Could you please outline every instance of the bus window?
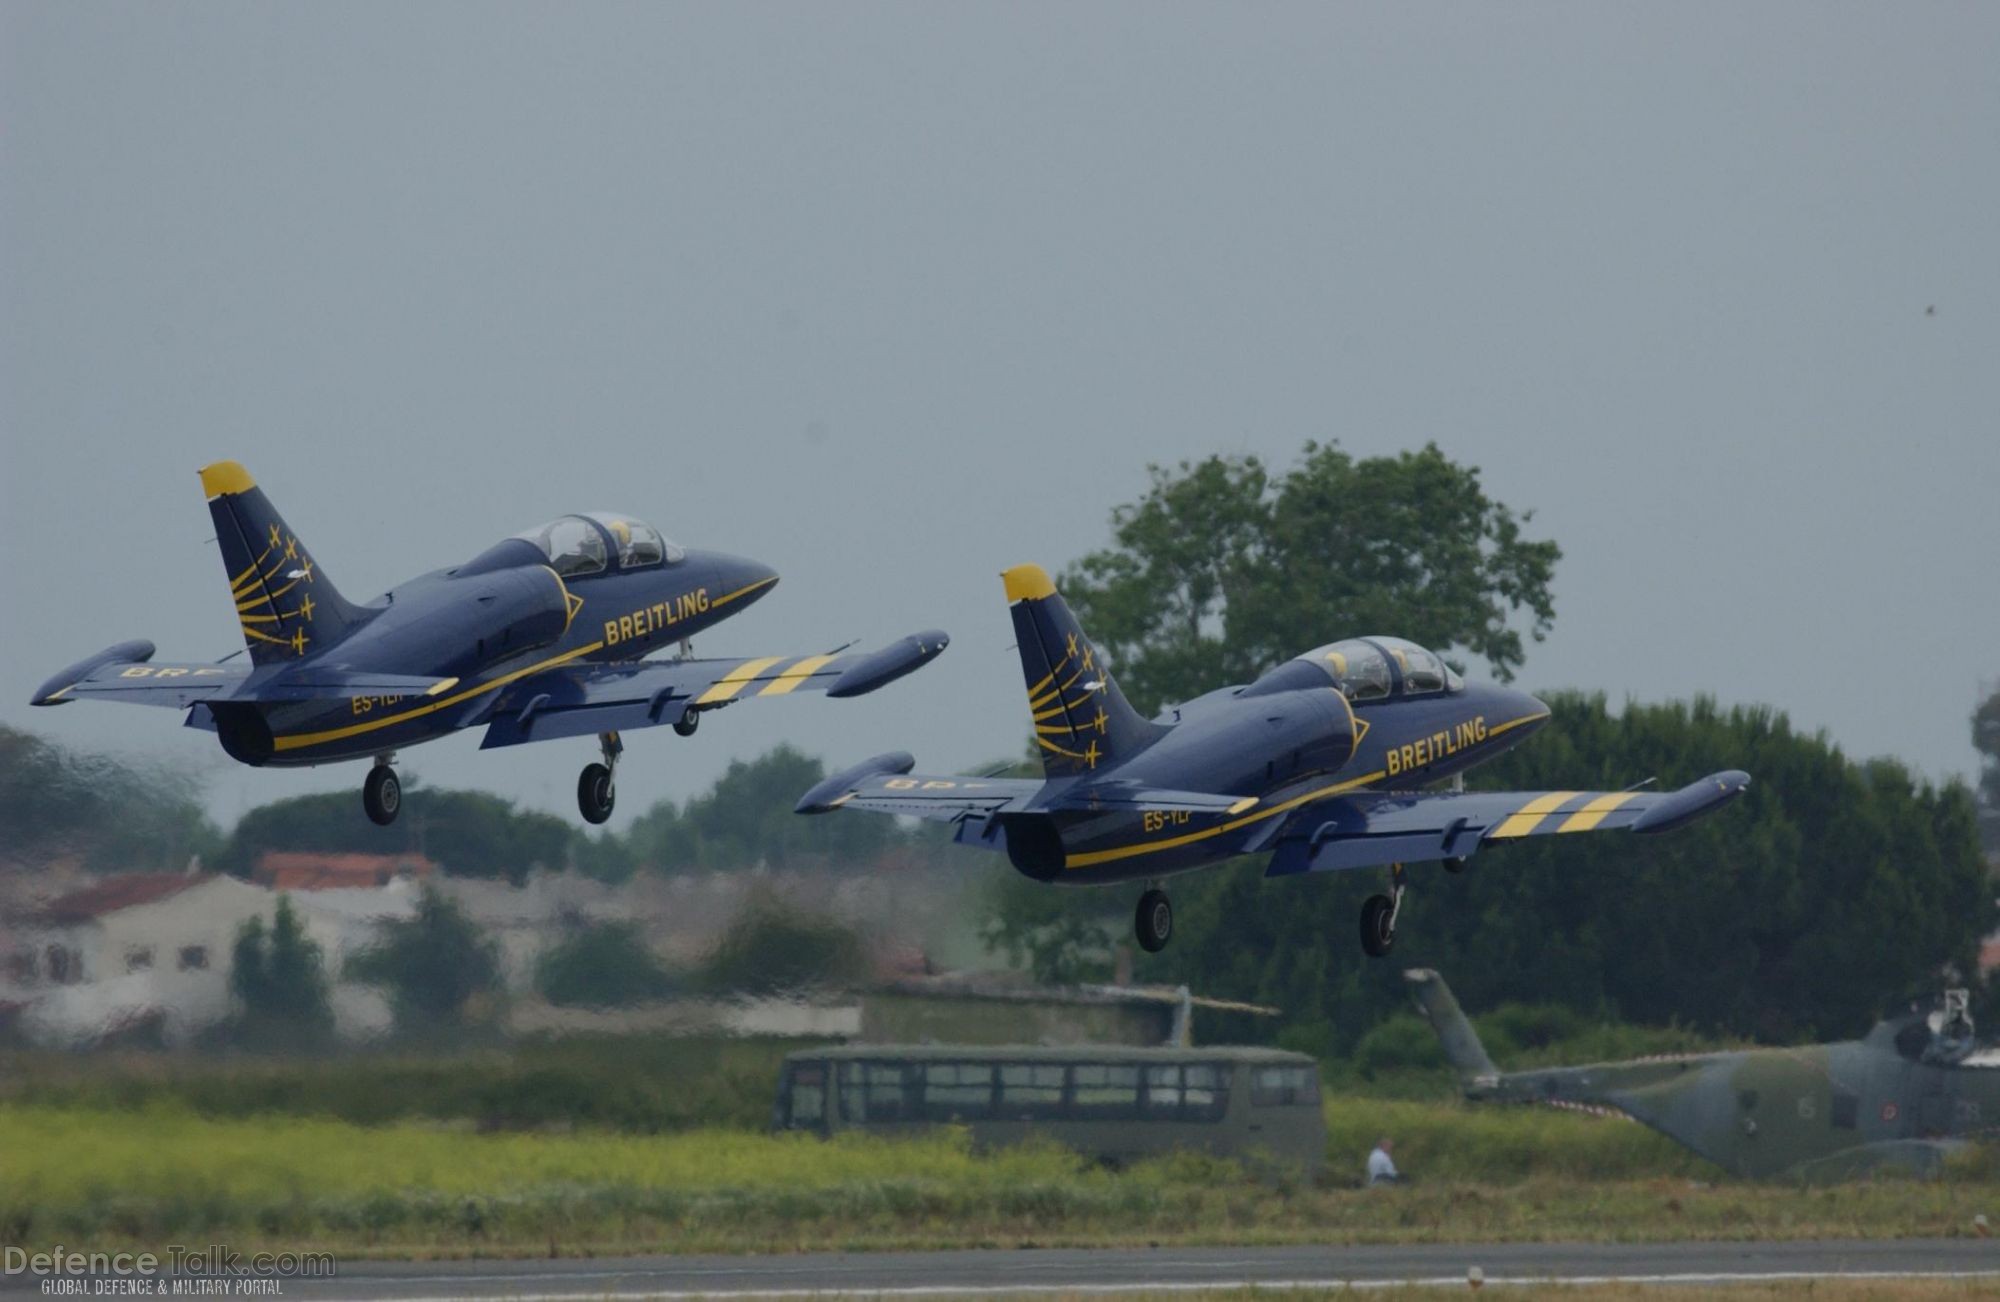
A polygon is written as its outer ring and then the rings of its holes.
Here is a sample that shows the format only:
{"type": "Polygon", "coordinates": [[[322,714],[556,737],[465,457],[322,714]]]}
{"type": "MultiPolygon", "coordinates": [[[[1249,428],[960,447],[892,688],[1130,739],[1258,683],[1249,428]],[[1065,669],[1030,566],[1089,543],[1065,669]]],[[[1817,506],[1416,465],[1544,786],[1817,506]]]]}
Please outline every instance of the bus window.
{"type": "Polygon", "coordinates": [[[1218,1121],[1226,1110],[1226,1092],[1221,1088],[1222,1070],[1213,1064],[1148,1066],[1145,1071],[1144,1115],[1149,1119],[1199,1121],[1218,1121]]]}
{"type": "Polygon", "coordinates": [[[1298,1105],[1316,1103],[1318,1094],[1314,1077],[1314,1069],[1306,1066],[1267,1066],[1255,1068],[1252,1077],[1251,1103],[1258,1106],[1298,1105]]]}
{"type": "Polygon", "coordinates": [[[931,1062],[919,1068],[924,1074],[923,1100],[925,1117],[931,1120],[983,1119],[992,1113],[994,1066],[989,1063],[954,1062],[931,1062]]]}
{"type": "Polygon", "coordinates": [[[818,1130],[823,1128],[825,1115],[825,1101],[826,1069],[822,1063],[799,1064],[792,1070],[786,1095],[789,1112],[784,1122],[785,1128],[818,1130]]]}
{"type": "Polygon", "coordinates": [[[1185,1082],[1185,1102],[1190,1111],[1199,1110],[1203,1115],[1218,1118],[1225,1112],[1227,1103],[1226,1076],[1222,1068],[1214,1064],[1190,1064],[1184,1068],[1185,1082]]]}
{"type": "Polygon", "coordinates": [[[915,1109],[910,1106],[904,1068],[899,1064],[883,1062],[847,1062],[842,1065],[841,1080],[843,1104],[851,1120],[871,1122],[892,1122],[916,1119],[915,1109]]]}
{"type": "Polygon", "coordinates": [[[1135,1065],[1095,1063],[1080,1063],[1072,1066],[1072,1114],[1078,1116],[1132,1115],[1138,1112],[1139,1094],[1139,1068],[1135,1065]]]}
{"type": "Polygon", "coordinates": [[[1062,1109],[1065,1068],[1059,1064],[1007,1063],[1000,1066],[1000,1107],[1003,1115],[1010,1118],[1025,1119],[1038,1117],[1047,1118],[1059,1115],[1062,1109]]]}
{"type": "Polygon", "coordinates": [[[1178,1115],[1183,1103],[1182,1070],[1180,1065],[1148,1066],[1145,1070],[1146,1086],[1144,1108],[1148,1115],[1178,1115]]]}

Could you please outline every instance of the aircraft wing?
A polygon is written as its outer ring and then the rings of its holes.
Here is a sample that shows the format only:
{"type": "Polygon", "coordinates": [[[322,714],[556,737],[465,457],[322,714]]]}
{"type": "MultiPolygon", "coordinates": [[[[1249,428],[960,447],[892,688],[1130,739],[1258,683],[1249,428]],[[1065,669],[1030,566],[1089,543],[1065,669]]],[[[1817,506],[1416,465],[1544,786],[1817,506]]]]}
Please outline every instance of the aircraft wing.
{"type": "Polygon", "coordinates": [[[1381,866],[1394,863],[1467,858],[1484,845],[1527,837],[1591,831],[1628,830],[1641,833],[1663,832],[1704,816],[1740,794],[1749,785],[1749,774],[1733,770],[1710,775],[1673,792],[1480,792],[1358,793],[1311,804],[1291,816],[1264,848],[1273,851],[1267,876],[1381,866]]]}
{"type": "Polygon", "coordinates": [[[526,676],[504,690],[491,709],[482,748],[672,724],[691,710],[715,709],[739,700],[787,695],[799,691],[822,691],[835,698],[868,693],[925,665],[950,643],[945,633],[933,630],[907,637],[874,652],[829,653],[824,655],[569,664],[526,676]]]}

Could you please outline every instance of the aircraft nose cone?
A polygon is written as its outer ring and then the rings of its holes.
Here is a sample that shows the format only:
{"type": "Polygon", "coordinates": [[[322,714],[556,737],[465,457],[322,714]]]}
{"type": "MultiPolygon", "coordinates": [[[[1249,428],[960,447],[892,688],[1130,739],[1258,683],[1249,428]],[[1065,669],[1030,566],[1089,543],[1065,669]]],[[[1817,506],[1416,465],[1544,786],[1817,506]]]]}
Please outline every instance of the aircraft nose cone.
{"type": "Polygon", "coordinates": [[[1529,693],[1510,689],[1510,695],[1513,699],[1510,703],[1516,712],[1515,717],[1525,720],[1521,727],[1524,732],[1536,730],[1545,723],[1551,713],[1551,708],[1546,702],[1529,693]]]}
{"type": "Polygon", "coordinates": [[[710,600],[712,604],[746,605],[768,593],[778,582],[779,576],[774,569],[758,561],[730,555],[716,554],[711,559],[715,578],[710,600]]]}

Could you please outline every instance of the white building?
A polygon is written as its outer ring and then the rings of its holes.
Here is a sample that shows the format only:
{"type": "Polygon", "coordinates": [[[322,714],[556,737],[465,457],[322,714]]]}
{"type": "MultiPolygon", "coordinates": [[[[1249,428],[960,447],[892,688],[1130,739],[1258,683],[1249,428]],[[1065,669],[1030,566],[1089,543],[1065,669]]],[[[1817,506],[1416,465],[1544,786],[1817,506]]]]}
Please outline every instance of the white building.
{"type": "MultiPolygon", "coordinates": [[[[280,894],[228,875],[191,873],[114,875],[24,911],[7,930],[0,958],[0,1000],[17,1007],[16,1021],[30,1040],[48,1045],[85,1046],[130,1033],[176,1045],[231,1015],[230,968],[234,944],[243,925],[255,916],[270,924],[280,894]]],[[[377,891],[331,891],[292,896],[306,935],[319,944],[333,987],[337,1031],[345,1037],[373,1034],[387,1025],[389,1011],[378,992],[338,981],[342,961],[364,943],[381,918],[410,914],[412,891],[393,887],[377,891]]]]}

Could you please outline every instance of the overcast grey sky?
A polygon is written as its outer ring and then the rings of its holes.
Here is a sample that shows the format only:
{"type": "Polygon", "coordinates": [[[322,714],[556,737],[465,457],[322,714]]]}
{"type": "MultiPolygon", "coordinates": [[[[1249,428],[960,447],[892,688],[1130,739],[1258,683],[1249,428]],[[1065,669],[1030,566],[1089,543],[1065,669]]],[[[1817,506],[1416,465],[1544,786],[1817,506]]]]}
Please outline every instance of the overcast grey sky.
{"type": "MultiPolygon", "coordinates": [[[[237,645],[195,469],[224,456],[245,462],[344,591],[356,600],[564,511],[608,506],[646,516],[682,542],[760,557],[785,577],[771,597],[697,643],[703,654],[805,652],[942,625],[956,640],[937,664],[874,697],[751,705],[712,717],[692,742],[661,731],[631,740],[620,820],[786,738],[837,763],[900,746],[945,769],[1016,753],[1026,722],[997,570],[1026,559],[1056,568],[1107,539],[1107,511],[1144,490],[1146,462],[1246,451],[1288,464],[1309,437],[1381,454],[1435,440],[1563,547],[1554,635],[1528,656],[1525,685],[1772,703],[1856,754],[1894,754],[1933,778],[1973,771],[1967,716],[2000,660],[2000,5],[1751,5],[38,5],[0,4],[1,720],[200,768],[224,820],[280,793],[358,787],[359,765],[288,774],[240,769],[164,710],[25,707],[44,675],[118,638],[151,637],[165,659],[221,656],[237,645]]],[[[569,813],[587,739],[480,756],[471,733],[405,754],[405,772],[569,813]]]]}

